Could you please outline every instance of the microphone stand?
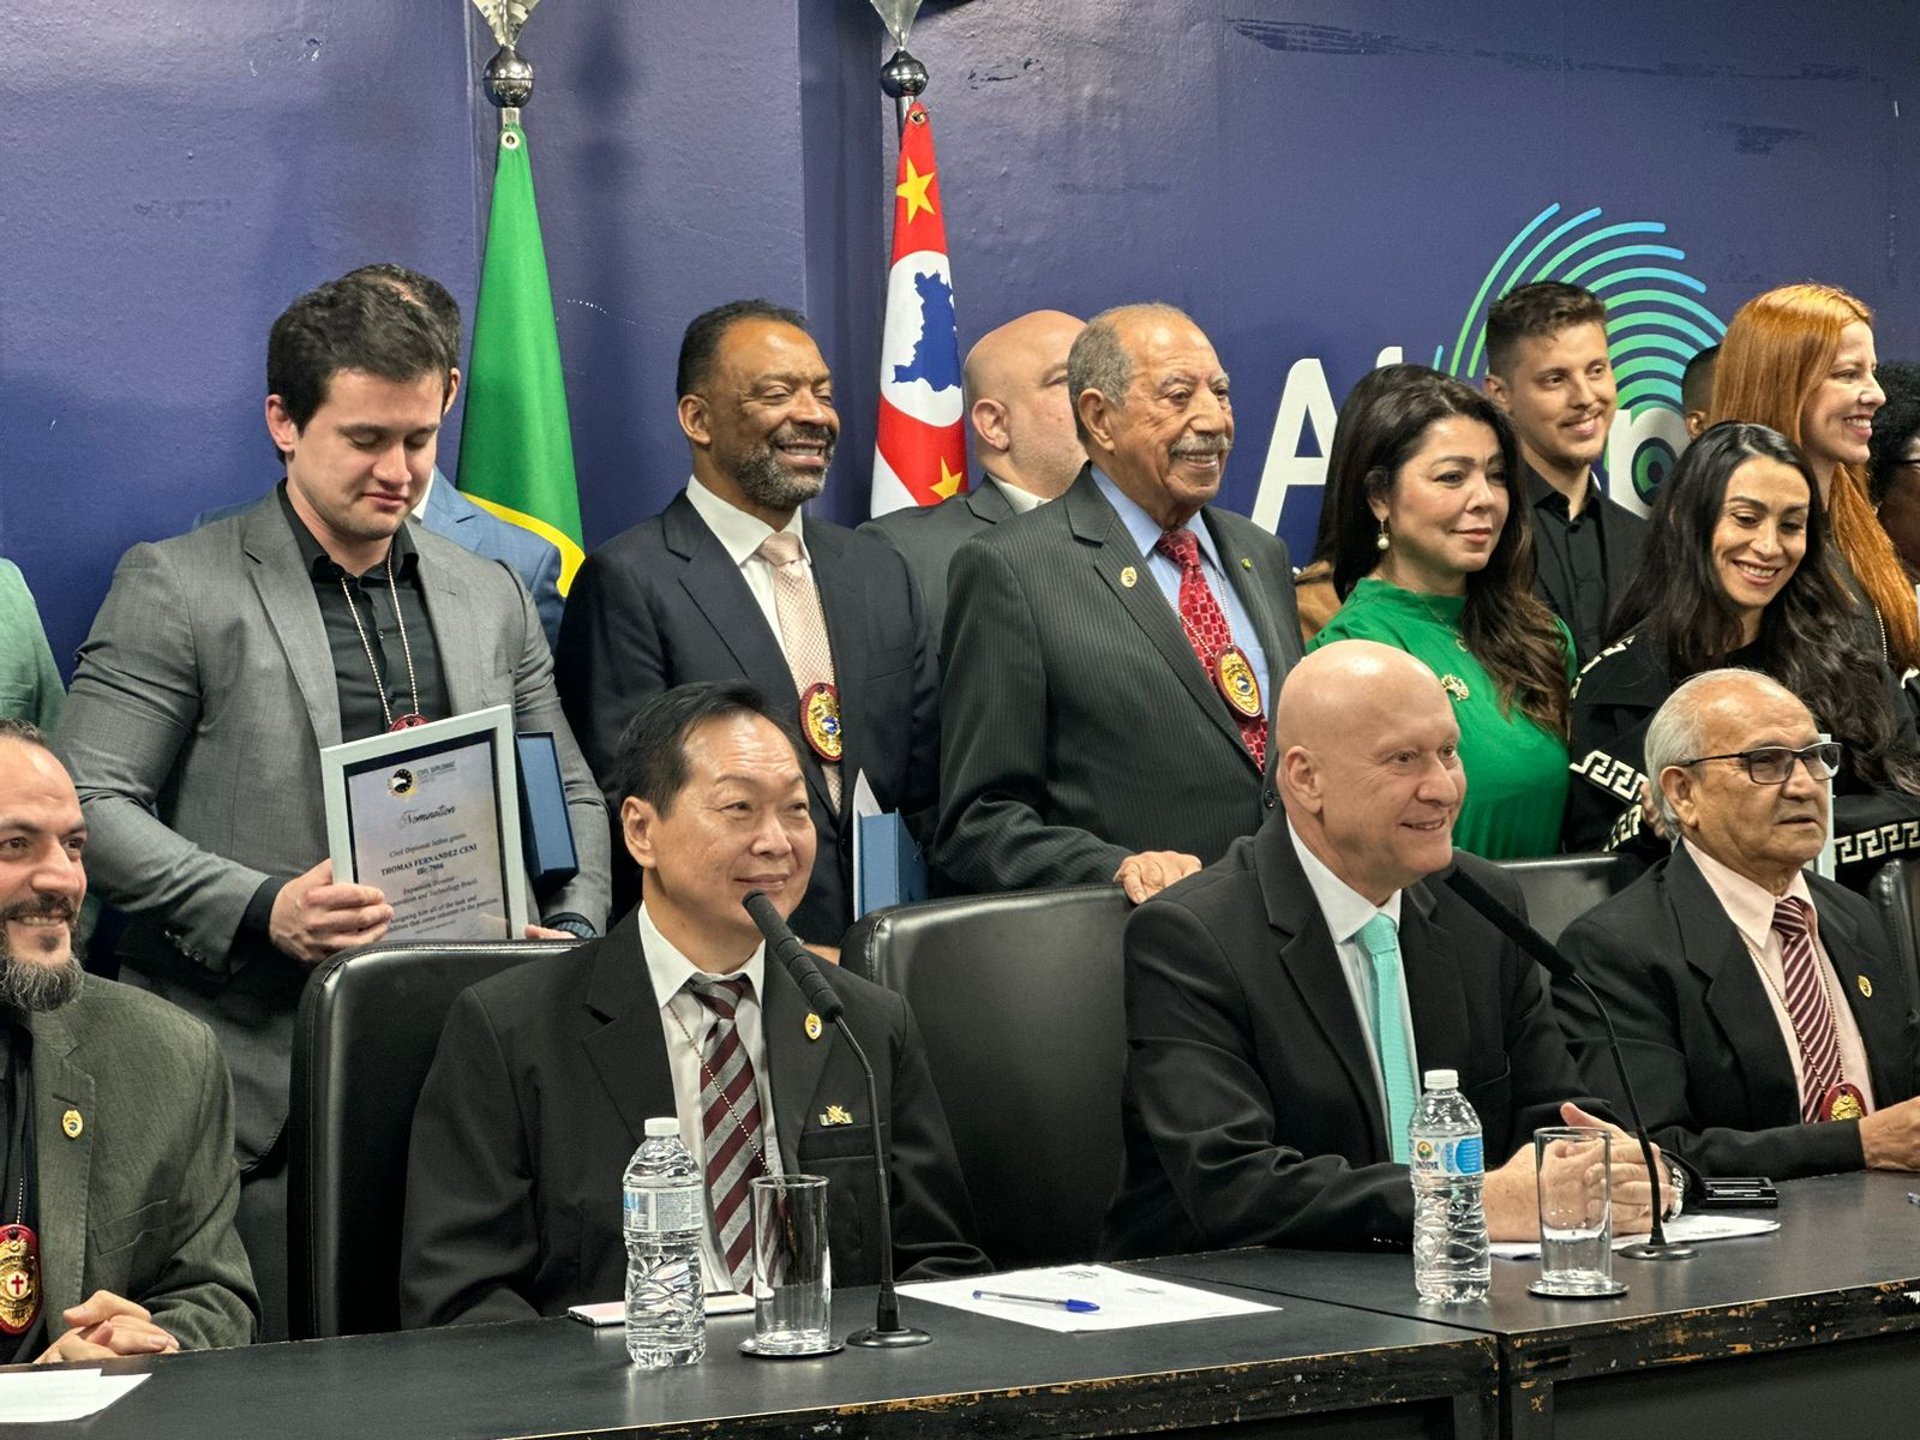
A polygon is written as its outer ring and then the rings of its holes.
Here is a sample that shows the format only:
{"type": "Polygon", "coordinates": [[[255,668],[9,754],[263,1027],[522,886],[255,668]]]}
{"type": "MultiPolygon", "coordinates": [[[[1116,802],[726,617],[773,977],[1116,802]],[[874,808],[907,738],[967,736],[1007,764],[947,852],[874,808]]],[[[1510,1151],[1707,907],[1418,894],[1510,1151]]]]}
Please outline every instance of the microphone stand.
{"type": "Polygon", "coordinates": [[[863,1073],[874,1139],[874,1176],[879,1205],[880,1280],[875,1323],[849,1334],[846,1344],[866,1348],[900,1348],[929,1344],[933,1337],[926,1331],[901,1324],[895,1279],[888,1165],[881,1141],[881,1121],[875,1072],[845,1018],[843,1001],[763,892],[755,890],[744,897],[743,904],[767,942],[768,952],[783,964],[813,1011],[835,1028],[848,1045],[863,1073]]]}
{"type": "Polygon", "coordinates": [[[1588,982],[1557,948],[1456,865],[1444,881],[1452,890],[1556,978],[1567,979],[1583,990],[1602,1020],[1612,1061],[1622,1088],[1633,1130],[1655,1194],[1648,1240],[1624,1246],[1619,1253],[1630,1258],[1657,1261],[1691,1260],[1697,1253],[1693,1247],[1666,1239],[1659,1198],[1660,1169],[1624,1062],[1622,1050],[1610,1014],[1588,982]]]}

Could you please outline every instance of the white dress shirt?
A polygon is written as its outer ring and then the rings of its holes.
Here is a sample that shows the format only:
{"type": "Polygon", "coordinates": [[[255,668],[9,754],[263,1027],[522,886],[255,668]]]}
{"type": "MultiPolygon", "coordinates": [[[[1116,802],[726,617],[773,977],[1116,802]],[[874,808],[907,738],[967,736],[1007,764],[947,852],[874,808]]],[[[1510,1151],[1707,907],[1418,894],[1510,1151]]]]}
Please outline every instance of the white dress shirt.
{"type": "Polygon", "coordinates": [[[1043,497],[1001,480],[989,472],[987,477],[1001,493],[1015,514],[1026,514],[1048,502],[1043,497]]]}
{"type": "MultiPolygon", "coordinates": [[[[718,977],[698,969],[657,930],[643,901],[638,911],[638,932],[660,1014],[681,1137],[704,1178],[706,1161],[701,1094],[703,1088],[702,1059],[710,1032],[719,1018],[685,987],[689,978],[722,979],[745,976],[750,988],[736,1007],[735,1028],[754,1070],[762,1121],[761,1142],[768,1175],[782,1174],[760,1002],[765,974],[764,941],[740,969],[718,977]]],[[[703,1281],[708,1292],[732,1290],[730,1273],[719,1256],[709,1194],[702,1246],[703,1281]]]]}
{"type": "Polygon", "coordinates": [[[811,557],[804,537],[802,511],[797,506],[783,532],[777,532],[759,518],[733,506],[690,475],[686,492],[690,503],[736,564],[784,657],[787,652],[776,609],[773,566],[756,553],[767,538],[776,533],[790,533],[800,540],[801,563],[811,579],[811,557]]]}

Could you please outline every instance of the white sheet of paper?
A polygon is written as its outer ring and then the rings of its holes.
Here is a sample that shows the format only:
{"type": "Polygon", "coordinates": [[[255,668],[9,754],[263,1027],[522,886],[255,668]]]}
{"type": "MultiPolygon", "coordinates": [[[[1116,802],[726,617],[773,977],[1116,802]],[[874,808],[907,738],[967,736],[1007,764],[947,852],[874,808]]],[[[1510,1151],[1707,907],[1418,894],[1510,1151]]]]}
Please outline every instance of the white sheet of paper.
{"type": "MultiPolygon", "coordinates": [[[[1733,1238],[1741,1238],[1777,1231],[1780,1227],[1778,1220],[1734,1215],[1688,1214],[1666,1224],[1665,1233],[1668,1240],[1690,1244],[1733,1238]]],[[[1495,1257],[1516,1260],[1537,1259],[1541,1252],[1540,1243],[1532,1241],[1492,1243],[1490,1250],[1495,1257]]],[[[1643,1232],[1635,1235],[1615,1237],[1611,1248],[1618,1250],[1629,1244],[1645,1240],[1648,1236],[1643,1232]]]]}
{"type": "Polygon", "coordinates": [[[860,818],[882,814],[882,809],[864,771],[857,772],[853,789],[852,811],[855,820],[851,828],[852,836],[853,913],[857,916],[865,914],[863,872],[861,860],[862,848],[860,818]]]}
{"type": "Polygon", "coordinates": [[[73,1421],[89,1417],[107,1408],[151,1377],[145,1374],[107,1376],[98,1368],[84,1369],[45,1369],[0,1373],[0,1425],[73,1421]]]}
{"type": "Polygon", "coordinates": [[[1221,1295],[1149,1275],[1126,1273],[1100,1264],[1031,1269],[957,1280],[913,1282],[898,1286],[900,1293],[971,1312],[1063,1333],[1111,1330],[1276,1311],[1282,1307],[1221,1295]],[[1026,1303],[972,1297],[974,1289],[1089,1301],[1101,1307],[1094,1313],[1077,1313],[1026,1303]]]}

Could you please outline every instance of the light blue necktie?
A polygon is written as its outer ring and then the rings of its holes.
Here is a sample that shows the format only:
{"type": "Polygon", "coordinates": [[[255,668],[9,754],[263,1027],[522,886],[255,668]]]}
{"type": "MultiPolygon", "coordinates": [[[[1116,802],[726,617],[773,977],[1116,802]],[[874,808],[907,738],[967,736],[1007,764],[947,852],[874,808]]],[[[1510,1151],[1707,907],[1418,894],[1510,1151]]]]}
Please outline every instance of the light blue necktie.
{"type": "Polygon", "coordinates": [[[1401,999],[1401,959],[1394,920],[1377,912],[1360,930],[1356,937],[1372,959],[1374,986],[1374,1035],[1383,1079],[1388,1110],[1387,1125],[1394,1160],[1406,1164],[1410,1157],[1408,1130],[1418,1098],[1406,1041],[1401,999]]]}

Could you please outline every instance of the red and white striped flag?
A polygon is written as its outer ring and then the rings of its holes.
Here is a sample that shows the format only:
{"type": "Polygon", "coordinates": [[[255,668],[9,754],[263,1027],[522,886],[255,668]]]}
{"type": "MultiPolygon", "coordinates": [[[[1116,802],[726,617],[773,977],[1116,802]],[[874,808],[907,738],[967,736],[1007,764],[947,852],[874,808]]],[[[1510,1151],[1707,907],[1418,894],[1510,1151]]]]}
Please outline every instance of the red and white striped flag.
{"type": "Polygon", "coordinates": [[[931,129],[926,109],[917,100],[910,106],[900,145],[893,242],[880,371],[880,394],[870,512],[876,516],[904,507],[933,505],[967,488],[960,357],[943,215],[940,204],[931,129]]]}

